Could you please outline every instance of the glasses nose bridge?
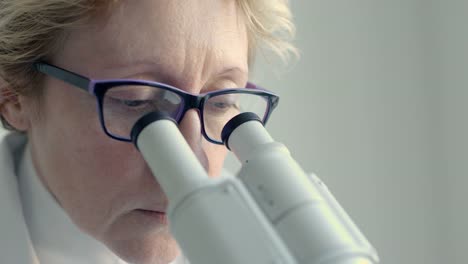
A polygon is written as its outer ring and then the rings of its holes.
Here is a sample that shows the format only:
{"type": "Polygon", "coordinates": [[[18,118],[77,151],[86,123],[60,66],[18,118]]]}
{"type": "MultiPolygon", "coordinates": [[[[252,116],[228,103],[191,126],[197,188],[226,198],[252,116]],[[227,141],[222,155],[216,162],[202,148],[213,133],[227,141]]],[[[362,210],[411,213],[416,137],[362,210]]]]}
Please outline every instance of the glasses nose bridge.
{"type": "Polygon", "coordinates": [[[202,117],[202,103],[204,99],[204,96],[198,96],[189,94],[185,96],[185,106],[183,112],[180,116],[180,118],[177,123],[180,123],[184,117],[187,111],[192,110],[190,109],[195,109],[199,117],[201,125],[203,126],[202,117]]]}
{"type": "Polygon", "coordinates": [[[201,111],[201,107],[204,96],[196,95],[190,95],[185,99],[187,99],[186,106],[186,111],[190,110],[191,109],[197,109],[200,111],[201,111]]]}

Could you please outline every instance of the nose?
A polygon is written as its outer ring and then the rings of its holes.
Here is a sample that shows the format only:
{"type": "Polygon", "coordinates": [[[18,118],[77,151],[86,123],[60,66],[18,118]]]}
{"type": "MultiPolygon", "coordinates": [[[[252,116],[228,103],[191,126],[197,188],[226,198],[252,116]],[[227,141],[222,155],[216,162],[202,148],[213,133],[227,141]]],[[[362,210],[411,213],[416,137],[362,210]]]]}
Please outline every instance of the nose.
{"type": "Polygon", "coordinates": [[[200,117],[199,113],[196,109],[192,109],[187,111],[182,119],[179,124],[179,129],[186,140],[190,147],[197,157],[199,161],[208,173],[209,170],[209,163],[207,155],[203,147],[203,136],[201,132],[202,131],[200,117]]]}

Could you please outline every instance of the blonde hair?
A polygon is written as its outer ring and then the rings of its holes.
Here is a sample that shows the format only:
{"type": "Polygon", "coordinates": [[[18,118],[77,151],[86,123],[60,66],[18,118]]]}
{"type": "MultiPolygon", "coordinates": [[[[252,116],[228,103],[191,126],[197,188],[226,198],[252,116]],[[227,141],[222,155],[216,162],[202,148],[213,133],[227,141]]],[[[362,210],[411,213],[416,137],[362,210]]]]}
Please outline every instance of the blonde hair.
{"type": "MultiPolygon", "coordinates": [[[[40,95],[40,91],[37,87],[41,77],[33,68],[33,63],[39,60],[48,58],[63,44],[63,40],[67,30],[85,23],[97,13],[106,9],[110,10],[111,5],[119,0],[0,0],[0,84],[5,86],[0,88],[0,110],[5,102],[20,94],[40,95]]],[[[259,48],[266,48],[271,50],[286,62],[291,54],[297,54],[291,41],[294,36],[295,30],[289,6],[288,0],[236,0],[246,19],[249,41],[249,63],[252,63],[256,52],[259,48]]],[[[0,118],[5,128],[13,129],[3,118],[0,111],[0,118]]]]}

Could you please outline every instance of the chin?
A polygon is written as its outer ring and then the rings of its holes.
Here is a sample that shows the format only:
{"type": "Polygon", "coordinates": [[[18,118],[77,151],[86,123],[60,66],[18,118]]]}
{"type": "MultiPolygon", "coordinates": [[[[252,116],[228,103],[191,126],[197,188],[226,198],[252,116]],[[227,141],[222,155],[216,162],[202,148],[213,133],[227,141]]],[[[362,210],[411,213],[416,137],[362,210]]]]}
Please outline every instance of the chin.
{"type": "Polygon", "coordinates": [[[134,238],[127,240],[108,241],[108,243],[105,243],[112,251],[124,261],[134,264],[167,264],[174,260],[180,253],[180,251],[176,241],[170,234],[168,228],[162,231],[142,238],[134,238]]]}

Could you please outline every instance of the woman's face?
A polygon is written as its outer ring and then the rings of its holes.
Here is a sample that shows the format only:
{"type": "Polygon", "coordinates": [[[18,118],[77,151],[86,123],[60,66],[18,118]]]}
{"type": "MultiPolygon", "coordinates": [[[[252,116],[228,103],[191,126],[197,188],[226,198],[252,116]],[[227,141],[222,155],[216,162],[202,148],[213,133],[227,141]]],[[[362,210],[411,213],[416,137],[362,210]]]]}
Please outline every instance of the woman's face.
{"type": "MultiPolygon", "coordinates": [[[[30,110],[28,132],[32,149],[33,160],[40,178],[71,218],[82,230],[100,240],[125,260],[138,263],[166,263],[174,259],[178,252],[176,243],[169,233],[167,221],[153,211],[165,211],[168,202],[163,192],[140,154],[131,143],[120,142],[106,136],[100,126],[94,97],[81,90],[48,76],[45,80],[45,92],[39,107],[39,117],[30,110]]],[[[243,21],[235,1],[203,0],[194,1],[172,0],[140,0],[136,1],[124,1],[113,9],[111,17],[94,21],[87,26],[71,31],[63,47],[49,62],[58,66],[91,78],[102,79],[132,78],[163,82],[192,93],[198,93],[230,87],[243,87],[247,81],[247,36],[243,21]]],[[[226,155],[225,147],[208,143],[202,136],[198,113],[194,110],[189,110],[178,127],[211,177],[219,175],[226,155]]]]}

